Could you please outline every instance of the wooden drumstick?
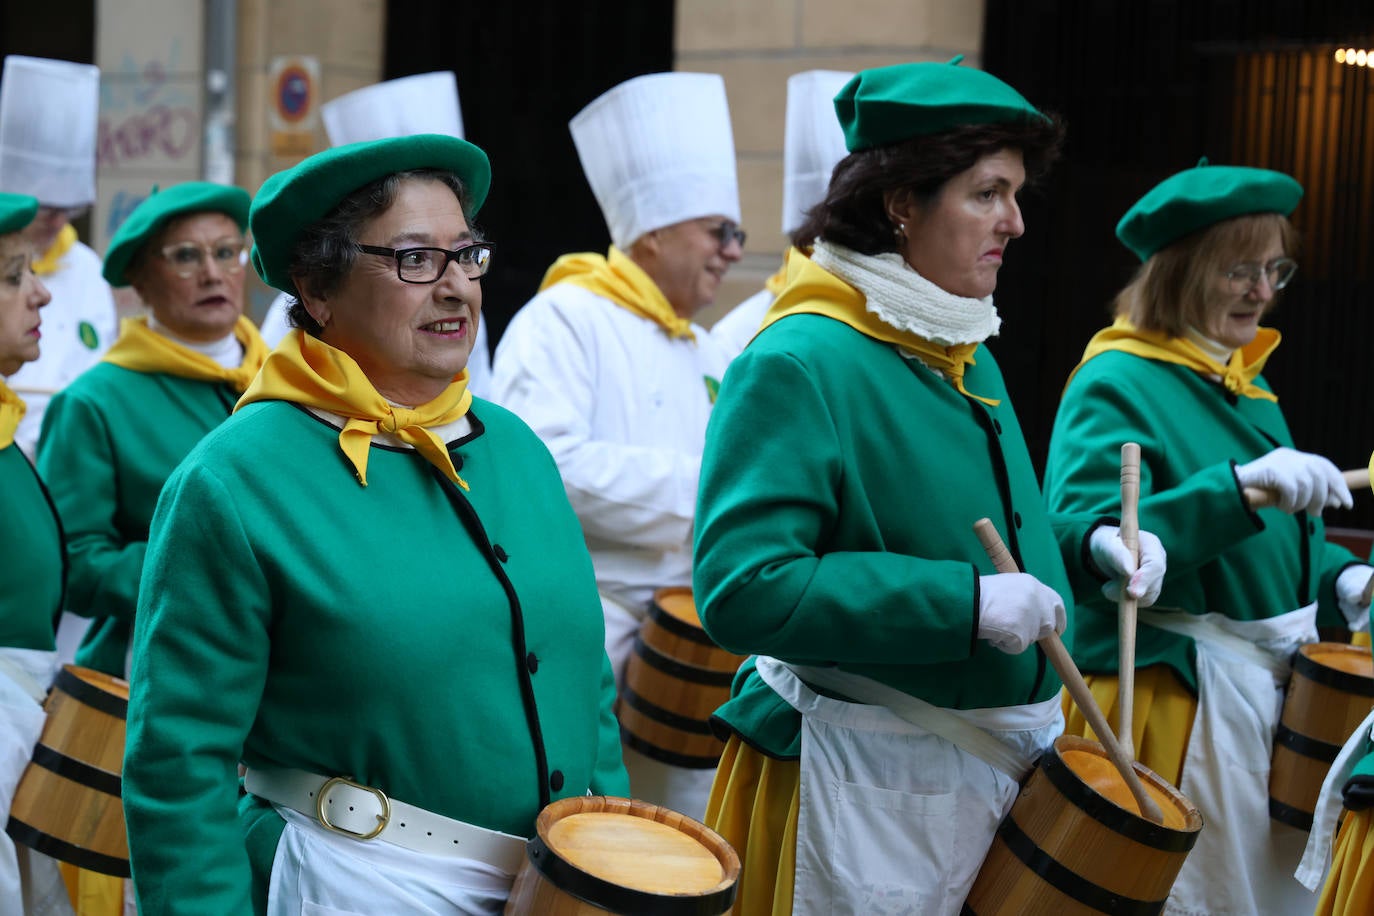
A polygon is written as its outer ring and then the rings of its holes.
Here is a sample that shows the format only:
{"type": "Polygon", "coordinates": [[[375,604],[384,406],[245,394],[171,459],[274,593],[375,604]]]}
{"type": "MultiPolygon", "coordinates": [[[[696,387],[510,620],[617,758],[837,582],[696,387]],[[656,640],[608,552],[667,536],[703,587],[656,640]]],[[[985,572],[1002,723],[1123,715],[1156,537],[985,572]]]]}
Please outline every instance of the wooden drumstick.
{"type": "MultiPolygon", "coordinates": [[[[1133,708],[1137,614],[1137,600],[1129,594],[1123,581],[1118,602],[1119,620],[1119,666],[1118,737],[1124,754],[1133,760],[1135,756],[1133,742],[1133,708]]],[[[1128,442],[1121,447],[1121,466],[1120,470],[1121,504],[1120,538],[1130,552],[1134,562],[1139,565],[1139,545],[1138,508],[1140,481],[1140,448],[1138,443],[1128,442]]]]}
{"type": "MultiPolygon", "coordinates": [[[[1087,685],[1057,633],[1036,641],[1074,699],[1134,797],[1143,816],[1157,823],[1164,824],[1162,811],[1146,789],[1134,769],[1132,759],[1125,755],[1100,708],[1096,704],[1087,685]]],[[[1017,573],[1019,569],[990,519],[983,518],[974,523],[974,530],[995,569],[1000,573],[1017,573]]]]}
{"type": "MultiPolygon", "coordinates": [[[[1244,495],[1251,509],[1269,508],[1275,506],[1278,500],[1277,493],[1271,489],[1252,487],[1244,487],[1244,495]]],[[[1342,471],[1342,477],[1352,493],[1358,490],[1371,490],[1371,482],[1369,470],[1362,468],[1342,471]]]]}

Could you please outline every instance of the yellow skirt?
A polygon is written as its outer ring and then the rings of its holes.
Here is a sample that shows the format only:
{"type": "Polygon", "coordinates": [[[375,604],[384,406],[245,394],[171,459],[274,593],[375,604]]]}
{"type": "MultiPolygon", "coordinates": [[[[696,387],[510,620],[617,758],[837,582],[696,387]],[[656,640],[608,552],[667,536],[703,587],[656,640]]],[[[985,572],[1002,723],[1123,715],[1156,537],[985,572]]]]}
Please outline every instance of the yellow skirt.
{"type": "Polygon", "coordinates": [[[76,916],[121,916],[124,909],[124,878],[82,869],[64,862],[59,865],[76,916]]]}
{"type": "Polygon", "coordinates": [[[724,750],[708,801],[705,823],[730,843],[740,857],[742,865],[733,916],[785,916],[792,912],[800,780],[800,762],[774,759],[746,745],[735,735],[731,735],[724,750]]]}
{"type": "MultiPolygon", "coordinates": [[[[1172,668],[1166,665],[1154,665],[1136,670],[1132,727],[1132,738],[1138,760],[1174,787],[1178,786],[1198,701],[1172,668]]],[[[1086,675],[1085,679],[1095,700],[1113,726],[1118,714],[1119,680],[1116,675],[1086,675]]],[[[1097,739],[1066,690],[1063,694],[1066,734],[1097,739]]]]}
{"type": "Polygon", "coordinates": [[[1338,833],[1332,867],[1327,877],[1314,916],[1364,916],[1374,911],[1374,828],[1374,811],[1367,810],[1356,812],[1346,812],[1338,833]]]}

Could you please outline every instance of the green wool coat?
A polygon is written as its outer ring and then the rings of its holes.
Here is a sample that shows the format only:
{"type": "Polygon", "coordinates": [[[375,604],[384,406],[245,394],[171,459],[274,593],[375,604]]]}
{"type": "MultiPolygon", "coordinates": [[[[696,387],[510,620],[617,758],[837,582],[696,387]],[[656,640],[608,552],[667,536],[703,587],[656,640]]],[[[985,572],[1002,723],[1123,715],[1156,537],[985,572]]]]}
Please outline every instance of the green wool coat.
{"type": "MultiPolygon", "coordinates": [[[[763,330],[728,370],[708,429],[699,494],[695,548],[695,591],[705,627],[714,640],[734,652],[762,654],[803,665],[837,665],[943,707],[974,708],[1034,703],[1054,696],[1062,685],[1037,646],[1012,656],[979,639],[979,576],[995,573],[971,527],[982,516],[992,519],[1019,566],[1059,592],[1069,613],[1065,642],[1073,646],[1073,592],[1097,589],[1102,582],[1084,567],[1084,541],[1099,514],[1053,517],[1047,511],[1000,371],[990,352],[980,346],[964,378],[968,392],[1001,401],[995,408],[965,396],[920,363],[832,318],[801,313],[784,318],[763,330]]],[[[717,713],[718,721],[775,758],[799,756],[801,718],[746,665],[736,679],[733,696],[717,713]]]]}
{"type": "Polygon", "coordinates": [[[65,529],[71,567],[66,610],[94,619],[76,654],[77,663],[120,677],[126,677],[125,664],[135,612],[150,523],[161,489],[174,468],[208,432],[230,415],[239,395],[226,384],[191,380],[160,373],[143,373],[100,362],[51,399],[44,418],[37,460],[38,469],[51,490],[65,529]]]}
{"type": "MultiPolygon", "coordinates": [[[[1129,440],[1141,444],[1139,525],[1160,538],[1168,554],[1168,572],[1156,609],[1219,613],[1243,621],[1273,617],[1317,601],[1319,625],[1344,625],[1333,586],[1340,571],[1358,560],[1346,549],[1326,542],[1321,519],[1301,513],[1291,516],[1274,509],[1249,511],[1233,468],[1293,442],[1279,403],[1229,394],[1222,385],[1184,367],[1113,350],[1090,359],[1069,382],[1056,417],[1046,470],[1045,493],[1052,512],[1111,511],[1120,501],[1120,446],[1129,440]]],[[[1085,602],[1077,624],[1075,658],[1084,672],[1117,672],[1117,606],[1101,598],[1085,602]]],[[[1144,625],[1137,634],[1137,667],[1167,663],[1196,691],[1194,641],[1144,625]]],[[[1254,383],[1269,391],[1262,375],[1254,383]]]]}
{"type": "Polygon", "coordinates": [[[38,475],[16,443],[0,449],[0,520],[0,553],[5,569],[5,585],[0,590],[0,647],[49,651],[55,650],[55,623],[62,607],[65,559],[58,516],[38,475]]]}
{"type": "Polygon", "coordinates": [[[338,447],[338,430],[302,407],[279,401],[250,404],[206,437],[169,479],[153,521],[139,604],[124,780],[124,804],[140,910],[144,915],[262,912],[282,819],[266,802],[240,794],[235,766],[298,768],[324,775],[347,774],[404,802],[479,826],[528,837],[543,804],[566,795],[629,793],[612,704],[615,686],[604,651],[602,611],[581,531],[549,452],[515,415],[482,400],[473,401],[471,434],[449,444],[449,452],[471,491],[462,493],[415,451],[371,443],[365,488],[338,447]]]}

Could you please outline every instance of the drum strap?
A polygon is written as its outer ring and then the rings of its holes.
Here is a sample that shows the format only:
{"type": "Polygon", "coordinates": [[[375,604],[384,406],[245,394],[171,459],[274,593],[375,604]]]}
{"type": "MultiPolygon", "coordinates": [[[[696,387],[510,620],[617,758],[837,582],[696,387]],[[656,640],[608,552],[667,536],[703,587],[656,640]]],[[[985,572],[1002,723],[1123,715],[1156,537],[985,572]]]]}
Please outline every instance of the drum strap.
{"type": "Polygon", "coordinates": [[[1267,651],[1251,641],[1230,632],[1203,616],[1194,615],[1183,611],[1167,611],[1142,609],[1137,612],[1140,623],[1222,648],[1256,666],[1267,670],[1280,682],[1286,682],[1291,672],[1291,666],[1287,660],[1267,651]]]}
{"type": "Polygon", "coordinates": [[[1029,773],[1034,761],[1025,759],[984,729],[965,721],[952,712],[867,677],[832,667],[821,668],[786,664],[774,659],[759,657],[756,663],[758,673],[780,696],[792,702],[775,681],[779,673],[772,664],[789,671],[802,681],[843,695],[859,703],[883,707],[902,720],[942,738],[1019,782],[1029,773]]]}
{"type": "Polygon", "coordinates": [[[300,770],[249,768],[244,775],[244,787],[249,793],[313,818],[325,829],[363,841],[377,839],[418,852],[480,861],[514,876],[526,858],[526,839],[459,821],[389,798],[380,790],[340,777],[330,778],[300,770]]]}

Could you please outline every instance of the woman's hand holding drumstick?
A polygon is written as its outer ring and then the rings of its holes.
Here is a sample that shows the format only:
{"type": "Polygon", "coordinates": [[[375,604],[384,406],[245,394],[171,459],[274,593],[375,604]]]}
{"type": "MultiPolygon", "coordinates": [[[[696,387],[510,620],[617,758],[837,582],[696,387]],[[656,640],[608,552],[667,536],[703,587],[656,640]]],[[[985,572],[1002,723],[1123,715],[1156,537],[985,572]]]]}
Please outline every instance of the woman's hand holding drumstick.
{"type": "MultiPolygon", "coordinates": [[[[1104,715],[1093,699],[1089,689],[1056,632],[1037,641],[1101,742],[1135,799],[1142,815],[1157,823],[1163,823],[1162,811],[1146,789],[1134,769],[1132,759],[1124,753],[1109,726],[1104,715]]],[[[990,520],[984,517],[974,524],[974,529],[995,569],[1000,573],[1016,573],[1020,571],[990,520]]]]}
{"type": "Polygon", "coordinates": [[[1325,508],[1339,507],[1350,508],[1353,503],[1350,490],[1369,489],[1371,485],[1369,473],[1366,469],[1339,471],[1328,459],[1281,446],[1260,458],[1236,468],[1236,475],[1251,509],[1275,507],[1290,514],[1305,510],[1310,514],[1319,514],[1325,508]]]}

